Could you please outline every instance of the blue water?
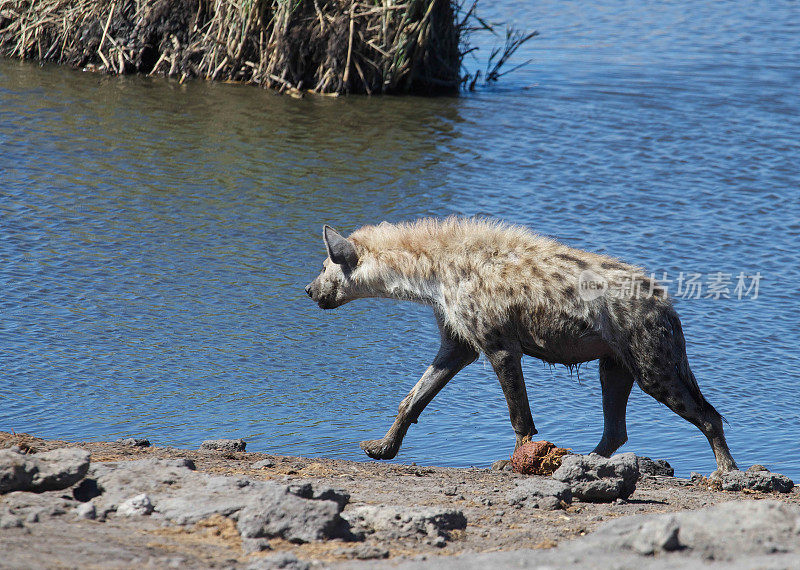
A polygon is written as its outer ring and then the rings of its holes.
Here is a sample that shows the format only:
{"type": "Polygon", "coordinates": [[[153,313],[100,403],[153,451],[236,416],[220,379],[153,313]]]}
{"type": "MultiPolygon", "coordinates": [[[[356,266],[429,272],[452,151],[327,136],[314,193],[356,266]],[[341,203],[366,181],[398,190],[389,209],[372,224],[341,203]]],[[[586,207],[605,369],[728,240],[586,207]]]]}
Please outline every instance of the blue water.
{"type": "MultiPolygon", "coordinates": [[[[800,481],[800,367],[798,326],[800,269],[800,11],[794,3],[501,3],[483,8],[484,16],[541,32],[515,56],[530,65],[461,98],[289,98],[242,86],[109,77],[0,59],[0,355],[0,429],[75,440],[144,436],[155,444],[194,447],[208,438],[244,437],[249,450],[366,460],[357,441],[383,436],[400,402],[436,353],[438,336],[431,312],[417,305],[369,300],[323,313],[302,292],[323,261],[322,223],[347,232],[363,224],[453,214],[488,215],[531,227],[576,247],[615,255],[672,279],[695,272],[705,285],[718,272],[730,275],[727,298],[677,299],[691,364],[706,397],[728,418],[727,439],[740,467],[759,462],[800,481]],[[761,276],[757,290],[736,299],[738,274],[761,276]]],[[[397,462],[458,466],[485,465],[510,453],[514,440],[502,394],[488,364],[482,359],[458,374],[410,430],[397,462]]],[[[539,436],[583,453],[593,449],[603,429],[596,363],[574,372],[529,359],[524,370],[539,436]]],[[[635,388],[629,406],[627,451],[669,460],[681,475],[714,470],[713,454],[699,431],[635,388]]],[[[494,40],[483,35],[474,41],[486,50],[494,40]]]]}

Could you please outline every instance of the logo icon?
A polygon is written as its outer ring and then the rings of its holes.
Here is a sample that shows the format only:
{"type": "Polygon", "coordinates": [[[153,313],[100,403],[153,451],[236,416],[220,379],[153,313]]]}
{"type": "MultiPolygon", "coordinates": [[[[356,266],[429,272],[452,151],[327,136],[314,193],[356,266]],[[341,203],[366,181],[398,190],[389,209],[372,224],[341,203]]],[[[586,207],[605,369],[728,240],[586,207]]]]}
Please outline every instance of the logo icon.
{"type": "Polygon", "coordinates": [[[592,301],[604,295],[609,287],[608,282],[605,278],[590,270],[583,270],[578,277],[578,294],[581,299],[585,301],[592,301]]]}

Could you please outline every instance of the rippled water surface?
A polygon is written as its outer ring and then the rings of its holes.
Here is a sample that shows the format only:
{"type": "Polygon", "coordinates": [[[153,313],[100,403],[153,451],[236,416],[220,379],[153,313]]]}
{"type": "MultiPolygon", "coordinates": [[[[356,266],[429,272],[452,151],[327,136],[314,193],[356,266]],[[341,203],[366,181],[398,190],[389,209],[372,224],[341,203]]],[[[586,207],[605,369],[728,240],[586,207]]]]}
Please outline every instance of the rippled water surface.
{"type": "MultiPolygon", "coordinates": [[[[383,436],[401,400],[437,352],[438,333],[428,308],[371,299],[323,313],[302,292],[323,261],[322,223],[349,231],[363,224],[453,214],[484,214],[520,223],[574,246],[616,255],[676,281],[680,274],[731,274],[727,298],[678,299],[691,364],[706,396],[727,417],[729,443],[740,466],[760,462],[800,480],[799,344],[800,132],[800,19],[793,3],[534,3],[501,2],[484,8],[484,15],[541,31],[516,57],[534,61],[492,86],[458,98],[308,98],[297,100],[242,86],[109,77],[0,59],[0,276],[2,287],[0,428],[69,439],[106,439],[132,435],[149,437],[155,444],[194,447],[207,438],[244,437],[249,450],[363,459],[357,441],[383,436]],[[761,276],[757,298],[752,289],[737,300],[738,274],[761,276]]],[[[397,461],[459,466],[484,465],[511,452],[514,439],[502,393],[488,364],[482,359],[460,373],[432,403],[409,433],[397,461]]],[[[524,368],[533,412],[541,437],[584,453],[595,446],[603,429],[596,363],[574,372],[528,359],[524,368]]],[[[668,459],[681,474],[714,469],[713,456],[699,431],[635,388],[628,412],[629,451],[668,459]]],[[[493,40],[477,38],[485,53],[493,40]]]]}

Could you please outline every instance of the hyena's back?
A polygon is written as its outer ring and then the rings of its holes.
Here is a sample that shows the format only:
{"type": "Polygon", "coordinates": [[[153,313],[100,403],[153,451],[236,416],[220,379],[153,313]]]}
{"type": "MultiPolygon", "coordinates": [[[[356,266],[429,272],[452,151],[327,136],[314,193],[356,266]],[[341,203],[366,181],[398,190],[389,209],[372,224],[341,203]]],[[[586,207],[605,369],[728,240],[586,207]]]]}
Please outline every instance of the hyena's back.
{"type": "Polygon", "coordinates": [[[433,285],[438,291],[441,309],[451,330],[477,349],[509,337],[518,338],[527,354],[551,362],[570,364],[596,359],[614,351],[629,327],[654,311],[669,312],[671,308],[641,269],[607,256],[574,249],[520,227],[482,220],[449,218],[445,220],[422,220],[407,224],[367,226],[354,233],[350,238],[378,259],[380,263],[410,280],[433,285]],[[638,287],[637,294],[615,299],[608,294],[586,296],[578,289],[586,276],[605,287],[607,293],[622,291],[632,282],[638,287]],[[656,292],[646,302],[642,297],[652,289],[656,292]]]}

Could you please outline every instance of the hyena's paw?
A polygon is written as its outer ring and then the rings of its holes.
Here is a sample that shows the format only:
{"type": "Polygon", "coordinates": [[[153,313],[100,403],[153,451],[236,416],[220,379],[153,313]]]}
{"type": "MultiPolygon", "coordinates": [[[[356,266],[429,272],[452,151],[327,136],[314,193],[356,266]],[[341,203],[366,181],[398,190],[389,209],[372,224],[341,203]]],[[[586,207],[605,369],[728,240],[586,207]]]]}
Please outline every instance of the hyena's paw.
{"type": "Polygon", "coordinates": [[[386,460],[394,458],[398,451],[398,447],[382,439],[380,440],[372,440],[359,442],[361,449],[365,451],[368,456],[374,459],[382,459],[386,460]]]}

